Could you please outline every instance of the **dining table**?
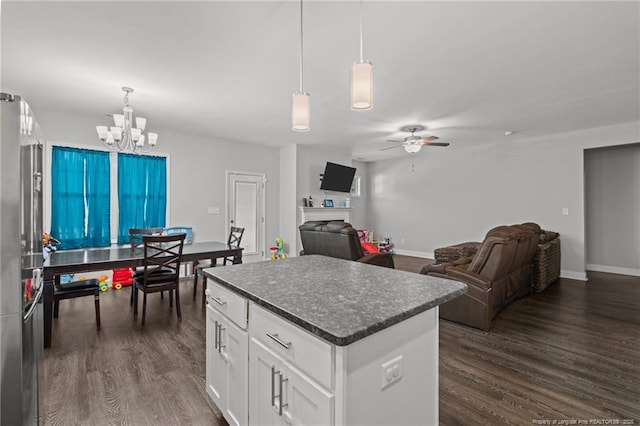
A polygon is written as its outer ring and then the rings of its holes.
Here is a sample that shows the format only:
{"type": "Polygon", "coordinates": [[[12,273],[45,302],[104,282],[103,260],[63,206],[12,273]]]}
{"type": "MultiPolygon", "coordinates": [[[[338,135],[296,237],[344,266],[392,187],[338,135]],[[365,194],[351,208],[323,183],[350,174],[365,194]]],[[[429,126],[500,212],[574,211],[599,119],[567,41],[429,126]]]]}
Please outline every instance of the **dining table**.
{"type": "MultiPolygon", "coordinates": [[[[136,268],[144,265],[144,251],[143,247],[133,250],[128,246],[113,246],[101,248],[93,248],[55,251],[44,262],[43,280],[44,288],[43,295],[44,327],[44,348],[51,348],[52,340],[53,300],[55,286],[60,284],[60,277],[64,274],[74,274],[84,272],[106,271],[121,268],[136,268]]],[[[184,245],[182,255],[182,262],[190,262],[210,260],[214,266],[217,258],[233,257],[233,264],[242,263],[242,252],[243,248],[216,241],[196,242],[184,245]]]]}

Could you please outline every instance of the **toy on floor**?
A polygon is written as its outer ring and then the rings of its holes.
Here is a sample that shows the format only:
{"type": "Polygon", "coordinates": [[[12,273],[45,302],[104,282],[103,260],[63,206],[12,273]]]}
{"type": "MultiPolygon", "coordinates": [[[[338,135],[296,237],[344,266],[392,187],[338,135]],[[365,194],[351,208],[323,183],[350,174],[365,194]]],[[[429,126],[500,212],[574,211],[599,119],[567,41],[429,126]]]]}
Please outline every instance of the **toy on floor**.
{"type": "Polygon", "coordinates": [[[114,269],[113,271],[112,286],[114,289],[118,289],[124,286],[132,285],[133,280],[132,277],[132,273],[131,269],[127,268],[122,268],[120,269],[114,269]]]}
{"type": "Polygon", "coordinates": [[[280,259],[286,259],[287,257],[286,253],[284,251],[284,242],[282,238],[278,236],[275,240],[277,249],[276,256],[280,259]]]}
{"type": "Polygon", "coordinates": [[[277,254],[277,250],[279,249],[275,246],[271,246],[273,247],[270,247],[270,252],[271,254],[270,259],[272,260],[276,260],[278,259],[277,254]]]}
{"type": "Polygon", "coordinates": [[[108,289],[108,284],[107,282],[108,276],[104,275],[101,275],[98,280],[99,280],[98,285],[101,292],[106,292],[108,289]]]}

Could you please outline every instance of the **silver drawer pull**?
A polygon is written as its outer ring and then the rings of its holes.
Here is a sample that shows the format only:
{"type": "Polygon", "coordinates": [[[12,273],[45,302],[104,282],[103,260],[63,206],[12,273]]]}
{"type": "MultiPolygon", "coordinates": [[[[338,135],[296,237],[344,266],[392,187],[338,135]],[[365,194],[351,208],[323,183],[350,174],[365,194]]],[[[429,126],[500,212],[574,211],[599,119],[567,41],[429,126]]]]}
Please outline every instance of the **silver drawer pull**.
{"type": "Polygon", "coordinates": [[[276,333],[272,334],[268,332],[267,331],[266,335],[277,343],[282,346],[286,349],[289,350],[292,344],[292,342],[285,342],[280,339],[278,334],[276,333]]]}
{"type": "Polygon", "coordinates": [[[278,372],[280,371],[276,372],[275,367],[276,366],[272,366],[271,369],[271,406],[275,406],[275,400],[276,398],[274,389],[275,381],[275,375],[280,373],[278,372]]]}
{"type": "Polygon", "coordinates": [[[219,338],[218,331],[219,329],[218,324],[218,320],[214,321],[215,326],[214,349],[218,350],[219,338]]]}
{"type": "Polygon", "coordinates": [[[228,302],[221,300],[223,299],[212,297],[212,301],[213,300],[218,304],[222,306],[226,304],[228,302]]]}

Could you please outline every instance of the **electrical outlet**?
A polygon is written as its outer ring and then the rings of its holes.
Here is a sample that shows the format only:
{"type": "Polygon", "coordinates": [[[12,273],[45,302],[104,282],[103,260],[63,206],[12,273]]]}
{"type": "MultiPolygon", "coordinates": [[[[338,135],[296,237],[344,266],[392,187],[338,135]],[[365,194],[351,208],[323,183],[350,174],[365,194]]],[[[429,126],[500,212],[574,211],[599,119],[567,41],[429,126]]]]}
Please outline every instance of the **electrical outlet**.
{"type": "Polygon", "coordinates": [[[220,214],[220,208],[218,207],[208,207],[207,211],[209,215],[210,214],[220,214]]]}
{"type": "Polygon", "coordinates": [[[404,245],[405,243],[405,238],[401,238],[400,243],[404,245]]]}
{"type": "Polygon", "coordinates": [[[569,208],[567,207],[563,207],[562,210],[562,215],[569,215],[569,208]]]}
{"type": "Polygon", "coordinates": [[[391,360],[386,362],[381,365],[381,390],[385,389],[394,383],[398,382],[403,376],[403,369],[402,364],[403,356],[401,355],[391,360]]]}

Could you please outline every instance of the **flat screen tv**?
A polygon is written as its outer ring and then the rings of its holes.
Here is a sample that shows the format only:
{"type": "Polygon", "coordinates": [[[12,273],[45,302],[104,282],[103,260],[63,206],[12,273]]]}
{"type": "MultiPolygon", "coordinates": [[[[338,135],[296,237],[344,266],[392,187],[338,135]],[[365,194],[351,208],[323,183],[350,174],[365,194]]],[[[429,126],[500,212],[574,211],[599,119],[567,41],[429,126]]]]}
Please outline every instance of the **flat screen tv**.
{"type": "Polygon", "coordinates": [[[327,162],[325,168],[320,188],[322,190],[350,193],[352,184],[356,172],[356,168],[351,167],[329,162],[327,162]]]}

